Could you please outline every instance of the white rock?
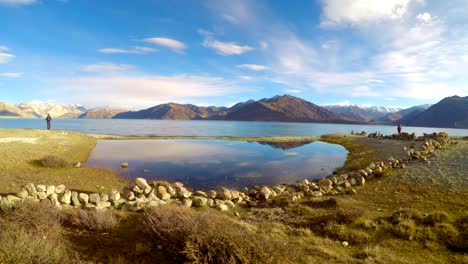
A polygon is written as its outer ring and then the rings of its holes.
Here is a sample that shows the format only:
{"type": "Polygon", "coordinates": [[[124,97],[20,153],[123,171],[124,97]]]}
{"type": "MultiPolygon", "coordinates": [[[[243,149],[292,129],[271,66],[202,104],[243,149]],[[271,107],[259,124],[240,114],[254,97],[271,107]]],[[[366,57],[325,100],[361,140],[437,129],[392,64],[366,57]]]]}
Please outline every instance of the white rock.
{"type": "Polygon", "coordinates": [[[90,202],[95,204],[100,201],[100,194],[98,193],[91,193],[89,196],[89,200],[90,202]]]}
{"type": "Polygon", "coordinates": [[[46,186],[44,185],[37,185],[36,189],[38,193],[39,192],[46,192],[46,186]]]}
{"type": "Polygon", "coordinates": [[[52,186],[48,186],[46,189],[46,192],[47,196],[52,195],[50,194],[55,193],[55,186],[51,185],[52,186]]]}
{"type": "Polygon", "coordinates": [[[64,204],[70,204],[71,202],[71,192],[70,190],[66,190],[62,196],[60,196],[59,201],[64,204]]]}
{"type": "Polygon", "coordinates": [[[66,188],[65,185],[62,184],[55,187],[55,192],[56,194],[60,194],[64,193],[66,188]]]}
{"type": "Polygon", "coordinates": [[[88,204],[89,200],[89,195],[85,193],[80,193],[78,196],[79,201],[83,204],[86,205],[88,204]]]}
{"type": "Polygon", "coordinates": [[[28,197],[29,193],[28,192],[25,188],[21,188],[16,194],[19,198],[23,199],[27,197],[28,197]]]}

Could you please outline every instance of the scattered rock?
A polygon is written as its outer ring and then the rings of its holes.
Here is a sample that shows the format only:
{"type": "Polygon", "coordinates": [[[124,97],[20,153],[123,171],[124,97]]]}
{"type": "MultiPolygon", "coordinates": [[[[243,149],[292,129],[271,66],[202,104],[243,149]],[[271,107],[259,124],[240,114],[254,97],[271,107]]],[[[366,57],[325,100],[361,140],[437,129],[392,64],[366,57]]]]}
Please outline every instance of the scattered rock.
{"type": "Polygon", "coordinates": [[[350,244],[346,241],[344,241],[341,243],[343,247],[346,247],[350,244]]]}
{"type": "Polygon", "coordinates": [[[129,165],[128,162],[122,162],[121,167],[124,168],[128,168],[129,165]]]}
{"type": "Polygon", "coordinates": [[[60,204],[60,202],[59,201],[56,193],[51,194],[48,198],[50,199],[52,205],[57,206],[61,205],[60,204]]]}
{"type": "Polygon", "coordinates": [[[226,204],[220,204],[216,206],[217,209],[221,211],[228,211],[229,208],[228,207],[226,204]]]}
{"type": "Polygon", "coordinates": [[[136,185],[142,190],[143,190],[145,194],[148,194],[151,190],[151,186],[147,183],[146,179],[142,178],[136,178],[135,181],[136,185]]]}
{"type": "Polygon", "coordinates": [[[36,195],[37,193],[36,187],[35,187],[33,183],[27,183],[29,184],[25,185],[25,189],[27,190],[30,195],[36,195]]]}

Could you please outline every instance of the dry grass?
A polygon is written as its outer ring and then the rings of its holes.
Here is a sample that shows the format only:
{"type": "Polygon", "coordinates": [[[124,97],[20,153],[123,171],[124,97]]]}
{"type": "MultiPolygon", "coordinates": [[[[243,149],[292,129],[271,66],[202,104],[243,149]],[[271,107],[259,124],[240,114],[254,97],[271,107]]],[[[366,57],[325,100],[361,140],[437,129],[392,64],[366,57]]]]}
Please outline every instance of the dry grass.
{"type": "Polygon", "coordinates": [[[87,160],[89,154],[96,144],[96,138],[86,135],[78,133],[66,131],[52,131],[29,129],[0,129],[0,138],[22,139],[19,141],[0,142],[0,186],[0,193],[16,192],[19,186],[32,182],[36,184],[54,185],[61,184],[65,184],[68,188],[77,189],[82,191],[97,192],[96,185],[103,186],[108,190],[125,186],[126,182],[110,170],[99,168],[75,168],[68,165],[78,162],[82,163],[87,160]],[[57,157],[44,160],[47,167],[44,167],[40,160],[47,156],[57,157]],[[24,139],[36,139],[30,142],[24,139]],[[64,163],[68,166],[63,167],[64,163]]]}
{"type": "Polygon", "coordinates": [[[61,219],[61,215],[59,211],[41,203],[23,204],[12,211],[2,214],[0,218],[0,263],[61,263],[67,262],[69,258],[65,239],[62,234],[61,219]]]}
{"type": "Polygon", "coordinates": [[[72,164],[64,159],[60,157],[53,155],[48,155],[41,159],[41,163],[44,167],[51,168],[62,168],[71,167],[72,164]]]}
{"type": "Polygon", "coordinates": [[[254,226],[239,223],[221,214],[208,211],[199,212],[188,209],[170,206],[165,206],[152,209],[145,213],[144,224],[150,234],[154,235],[155,239],[164,244],[171,255],[179,261],[188,261],[192,263],[287,263],[292,262],[292,254],[293,248],[289,246],[287,240],[279,241],[256,231],[254,226]]]}
{"type": "Polygon", "coordinates": [[[110,210],[100,210],[96,211],[82,210],[78,210],[77,212],[69,215],[69,219],[72,225],[74,225],[76,228],[100,232],[109,232],[117,228],[119,224],[119,220],[114,213],[110,210]]]}

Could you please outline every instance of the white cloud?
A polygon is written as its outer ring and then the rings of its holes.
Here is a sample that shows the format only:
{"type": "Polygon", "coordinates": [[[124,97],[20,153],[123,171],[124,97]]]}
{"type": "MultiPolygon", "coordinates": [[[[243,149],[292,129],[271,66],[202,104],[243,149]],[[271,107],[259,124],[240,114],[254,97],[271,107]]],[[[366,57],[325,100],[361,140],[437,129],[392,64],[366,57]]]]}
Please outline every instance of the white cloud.
{"type": "Polygon", "coordinates": [[[420,21],[425,23],[429,23],[433,18],[430,13],[425,12],[425,13],[418,14],[416,18],[420,21]]]}
{"type": "Polygon", "coordinates": [[[16,78],[18,78],[22,76],[24,74],[21,72],[3,72],[5,73],[0,73],[0,77],[16,78]]]}
{"type": "Polygon", "coordinates": [[[376,79],[368,79],[367,82],[370,83],[385,83],[385,81],[384,80],[376,79]]]}
{"type": "Polygon", "coordinates": [[[222,17],[227,21],[233,24],[238,24],[239,22],[239,20],[233,16],[228,14],[223,14],[223,16],[222,17]]]}
{"type": "Polygon", "coordinates": [[[37,2],[37,0],[0,0],[0,5],[26,5],[33,4],[37,2]]]}
{"type": "Polygon", "coordinates": [[[134,66],[127,64],[116,64],[104,62],[100,63],[99,63],[83,66],[81,70],[86,72],[101,73],[116,72],[130,70],[134,68],[134,66]]]}
{"type": "Polygon", "coordinates": [[[237,87],[232,83],[222,78],[184,75],[170,76],[160,76],[156,75],[140,76],[127,76],[122,76],[87,77],[73,78],[65,78],[54,80],[53,84],[58,88],[66,90],[73,99],[91,105],[102,105],[125,106],[132,105],[138,108],[153,106],[159,103],[166,103],[169,101],[180,102],[188,98],[192,103],[194,98],[218,96],[224,96],[231,94],[245,92],[245,90],[237,87]]]}
{"type": "Polygon", "coordinates": [[[344,24],[355,24],[372,22],[374,21],[398,19],[404,16],[408,11],[411,0],[335,0],[323,0],[323,5],[322,7],[323,15],[325,19],[322,21],[323,25],[344,24]]]}
{"type": "Polygon", "coordinates": [[[268,42],[264,41],[260,41],[260,48],[264,50],[268,48],[269,46],[268,42]]]}
{"type": "Polygon", "coordinates": [[[176,52],[182,52],[188,47],[182,42],[174,39],[162,37],[154,37],[150,38],[146,38],[142,41],[154,44],[168,48],[176,52]]]}
{"type": "Polygon", "coordinates": [[[11,54],[3,52],[0,52],[0,64],[5,64],[9,62],[10,61],[15,58],[15,56],[11,54]]]}
{"type": "Polygon", "coordinates": [[[361,86],[354,87],[350,89],[351,91],[351,95],[357,97],[376,97],[381,95],[381,94],[373,90],[369,87],[365,85],[361,85],[361,86]]]}
{"type": "Polygon", "coordinates": [[[203,46],[205,47],[214,49],[218,54],[225,56],[236,55],[240,55],[247,52],[254,50],[254,48],[245,45],[241,45],[237,43],[233,42],[222,42],[209,37],[204,39],[203,46]]]}
{"type": "Polygon", "coordinates": [[[157,51],[153,48],[136,46],[131,48],[126,49],[114,48],[104,48],[97,50],[101,53],[114,54],[114,53],[119,54],[145,54],[157,51]]]}
{"type": "Polygon", "coordinates": [[[284,92],[288,93],[300,93],[303,91],[296,89],[289,89],[284,92]]]}
{"type": "Polygon", "coordinates": [[[0,46],[0,52],[5,52],[11,50],[6,46],[0,46]]]}
{"type": "Polygon", "coordinates": [[[255,79],[251,76],[243,75],[241,76],[239,76],[239,78],[245,80],[249,81],[255,79]]]}
{"type": "Polygon", "coordinates": [[[240,64],[242,65],[237,65],[237,67],[245,69],[248,69],[254,71],[263,71],[268,70],[268,67],[264,65],[252,64],[240,64]]]}

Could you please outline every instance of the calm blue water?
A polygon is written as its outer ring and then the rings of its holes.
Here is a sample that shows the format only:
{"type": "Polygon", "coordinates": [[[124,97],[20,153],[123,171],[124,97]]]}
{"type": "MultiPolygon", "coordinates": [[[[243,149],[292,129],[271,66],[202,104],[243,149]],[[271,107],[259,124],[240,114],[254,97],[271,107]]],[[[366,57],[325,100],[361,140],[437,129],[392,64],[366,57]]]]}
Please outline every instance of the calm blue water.
{"type": "Polygon", "coordinates": [[[294,183],[298,180],[320,178],[331,174],[334,168],[341,167],[345,162],[347,151],[343,146],[320,142],[304,143],[286,143],[274,144],[238,141],[206,140],[100,140],[87,161],[86,166],[95,167],[106,167],[115,170],[120,176],[128,178],[143,177],[149,180],[166,180],[170,182],[179,181],[192,188],[207,190],[222,186],[239,189],[246,186],[257,185],[271,185],[283,183],[294,183]],[[122,169],[121,165],[124,160],[129,163],[129,169],[122,169]]]}
{"type": "MultiPolygon", "coordinates": [[[[303,123],[261,122],[214,121],[186,121],[164,120],[139,120],[105,119],[98,120],[86,119],[53,119],[51,128],[59,130],[70,130],[94,134],[133,135],[146,136],[150,135],[165,136],[226,136],[249,137],[274,136],[315,136],[332,133],[350,133],[352,130],[356,132],[365,131],[369,133],[378,132],[385,134],[391,134],[396,133],[396,126],[359,125],[337,124],[303,123]]],[[[0,119],[0,128],[29,128],[44,129],[46,126],[45,120],[39,119],[0,119]]],[[[452,136],[468,136],[468,129],[421,128],[419,127],[404,127],[402,131],[419,134],[445,131],[452,136]]]]}

